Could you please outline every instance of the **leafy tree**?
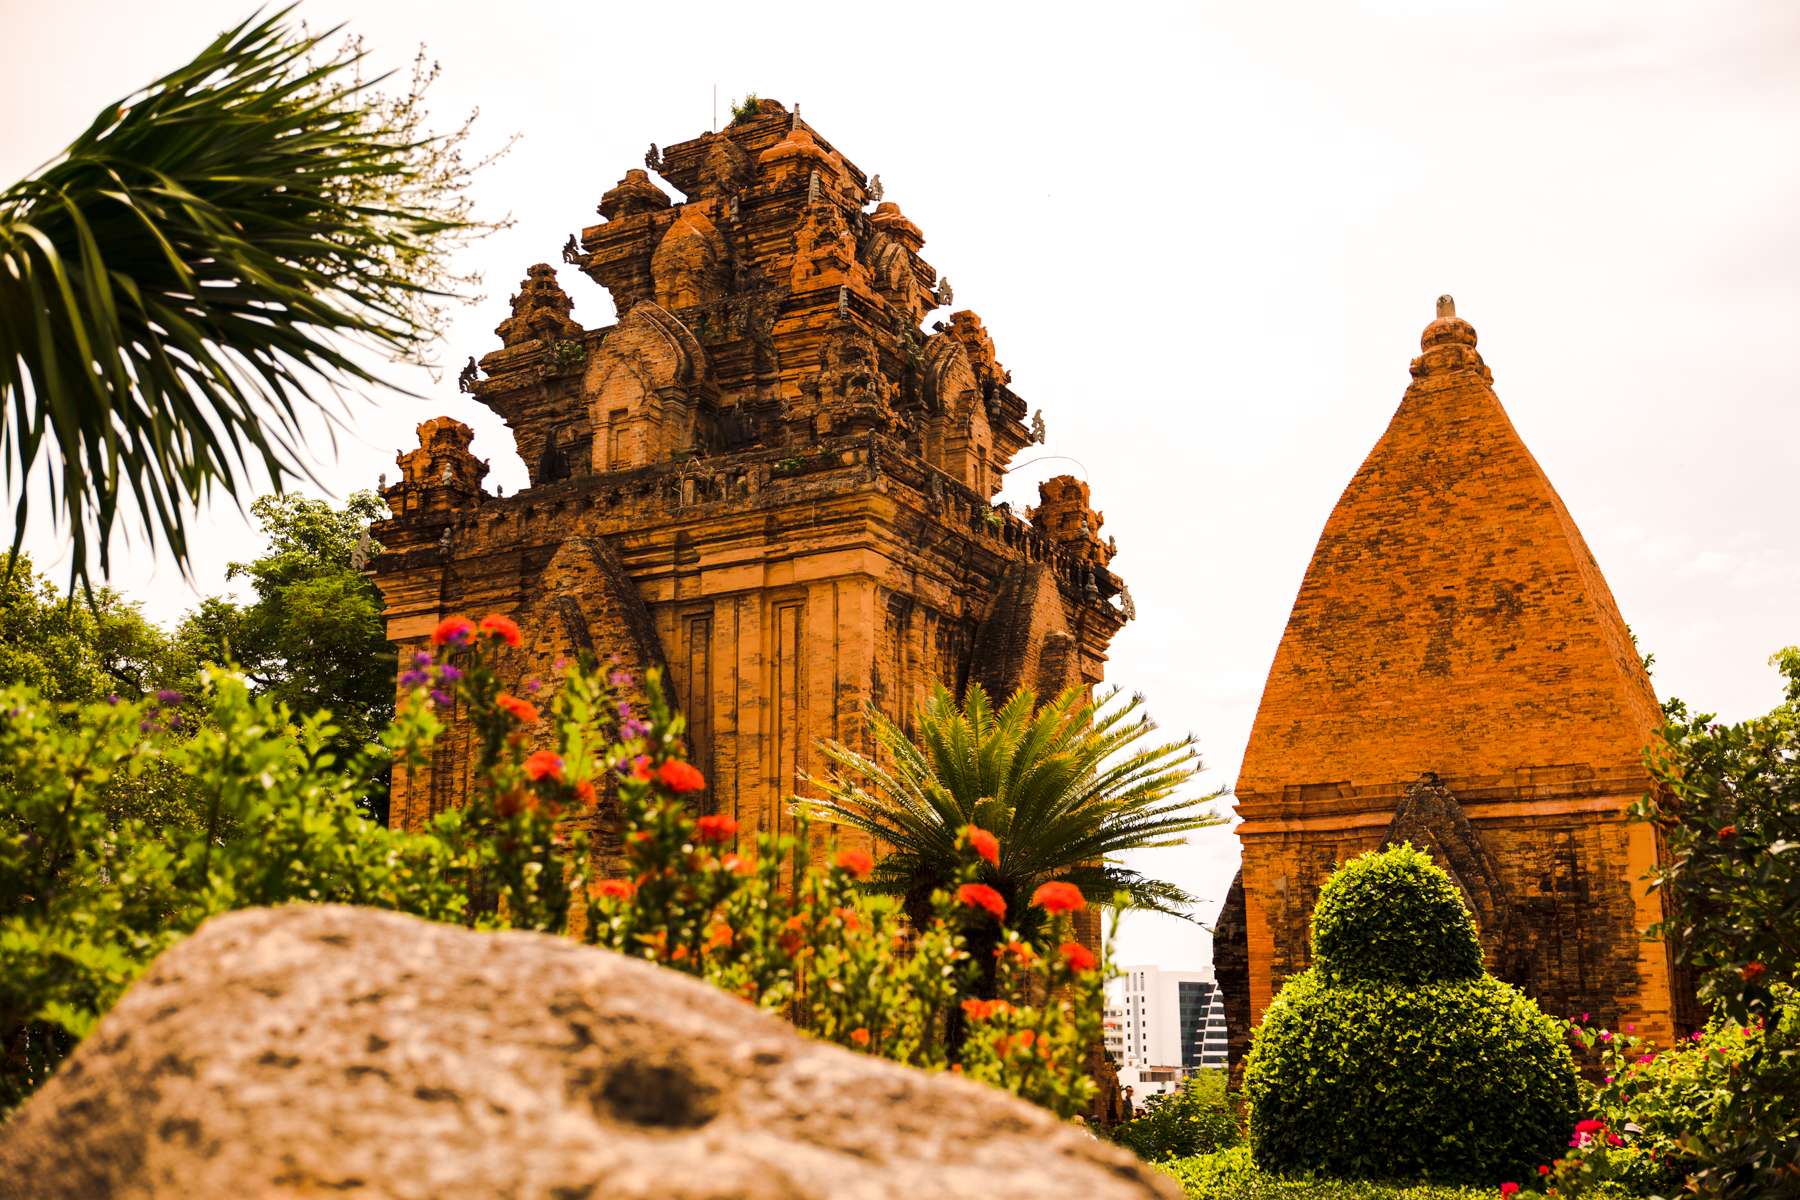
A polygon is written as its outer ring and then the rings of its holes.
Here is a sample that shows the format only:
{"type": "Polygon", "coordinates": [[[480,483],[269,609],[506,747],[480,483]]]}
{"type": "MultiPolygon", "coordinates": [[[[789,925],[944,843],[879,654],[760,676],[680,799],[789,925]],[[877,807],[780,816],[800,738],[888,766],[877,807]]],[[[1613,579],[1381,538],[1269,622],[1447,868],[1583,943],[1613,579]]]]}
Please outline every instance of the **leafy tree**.
{"type": "Polygon", "coordinates": [[[174,640],[143,616],[138,606],[108,587],[93,592],[90,604],[79,605],[33,568],[30,557],[20,554],[11,571],[0,577],[0,685],[24,684],[54,703],[95,701],[112,694],[134,699],[162,688],[188,688],[194,679],[193,661],[174,640]]]}
{"type": "Polygon", "coordinates": [[[1726,1197],[1800,1196],[1800,1001],[1795,998],[1800,985],[1800,648],[1789,647],[1772,659],[1787,681],[1784,701],[1767,715],[1725,726],[1675,700],[1666,705],[1669,720],[1648,757],[1659,786],[1633,812],[1653,824],[1668,850],[1668,859],[1651,877],[1668,897],[1668,916],[1658,928],[1697,975],[1701,999],[1720,1017],[1761,1033],[1692,1126],[1689,1147],[1704,1164],[1688,1183],[1699,1194],[1726,1197]]]}
{"type": "Polygon", "coordinates": [[[248,579],[256,599],[244,606],[217,597],[204,602],[185,619],[177,635],[186,653],[204,661],[236,664],[258,690],[297,713],[330,711],[336,731],[330,744],[340,761],[348,761],[364,744],[376,740],[394,713],[394,654],[386,637],[381,594],[356,566],[358,547],[371,521],[387,514],[385,503],[371,491],[355,492],[340,509],[323,500],[290,495],[259,497],[250,508],[270,542],[267,551],[251,562],[230,564],[227,577],[248,579]]]}
{"type": "Polygon", "coordinates": [[[1176,1091],[1150,1096],[1139,1115],[1115,1128],[1112,1136],[1147,1161],[1156,1162],[1211,1153],[1233,1147],[1243,1140],[1237,1118],[1227,1097],[1225,1070],[1205,1070],[1189,1076],[1176,1091]]]}
{"type": "Polygon", "coordinates": [[[1032,690],[1021,689],[997,712],[980,685],[971,685],[961,705],[940,685],[917,712],[917,746],[893,721],[871,708],[867,720],[877,753],[871,758],[835,741],[822,744],[832,775],[815,782],[825,797],[797,800],[796,805],[828,822],[861,830],[885,848],[870,887],[902,897],[908,913],[922,915],[932,894],[955,880],[963,855],[964,830],[973,825],[998,837],[996,861],[982,871],[981,881],[996,890],[1028,939],[1038,941],[1038,928],[1025,902],[1042,882],[1064,879],[1092,897],[1124,897],[1133,905],[1179,915],[1194,899],[1177,886],[1119,866],[1114,856],[1129,849],[1182,844],[1185,834],[1224,821],[1201,807],[1220,795],[1180,796],[1200,766],[1191,738],[1159,745],[1141,744],[1156,727],[1138,712],[1141,697],[1120,705],[1089,699],[1081,687],[1070,688],[1040,707],[1032,690]]]}
{"type": "Polygon", "coordinates": [[[180,564],[188,558],[188,511],[215,488],[239,496],[255,462],[276,486],[303,470],[303,420],[339,382],[379,382],[353,351],[359,346],[395,355],[419,354],[437,334],[439,305],[462,281],[446,273],[447,251],[488,227],[471,220],[464,186],[472,173],[459,154],[469,126],[442,137],[426,131],[422,94],[435,72],[420,60],[406,95],[385,97],[361,76],[362,51],[353,42],[331,51],[321,36],[295,32],[287,9],[228,29],[189,63],[107,109],[55,160],[0,192],[0,416],[5,478],[17,491],[15,551],[25,530],[32,469],[43,460],[52,502],[69,528],[72,582],[88,583],[96,555],[103,574],[121,501],[180,564]]]}

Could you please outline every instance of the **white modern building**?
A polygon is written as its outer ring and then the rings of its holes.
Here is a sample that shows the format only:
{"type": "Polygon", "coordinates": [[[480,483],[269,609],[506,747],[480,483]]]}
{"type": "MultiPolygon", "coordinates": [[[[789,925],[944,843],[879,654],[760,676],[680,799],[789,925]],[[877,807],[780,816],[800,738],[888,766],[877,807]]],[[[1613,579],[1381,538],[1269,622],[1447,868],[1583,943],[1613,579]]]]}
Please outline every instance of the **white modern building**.
{"type": "Polygon", "coordinates": [[[1105,1045],[1120,1069],[1122,1083],[1128,1074],[1144,1078],[1136,1093],[1139,1101],[1152,1092],[1167,1090],[1189,1071],[1207,1068],[1223,1068],[1226,1064],[1225,1025],[1222,994],[1208,972],[1167,970],[1146,965],[1129,967],[1109,985],[1105,1018],[1105,1045]]]}

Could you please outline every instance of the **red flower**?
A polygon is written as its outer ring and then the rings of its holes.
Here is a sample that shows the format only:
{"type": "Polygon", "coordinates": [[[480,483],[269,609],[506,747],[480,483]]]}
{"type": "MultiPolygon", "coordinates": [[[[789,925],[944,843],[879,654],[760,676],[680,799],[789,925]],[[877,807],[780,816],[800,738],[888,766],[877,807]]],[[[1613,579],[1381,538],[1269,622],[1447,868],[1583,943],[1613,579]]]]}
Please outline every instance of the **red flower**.
{"type": "Polygon", "coordinates": [[[588,780],[583,780],[575,785],[575,793],[578,800],[585,807],[593,807],[597,802],[597,795],[593,783],[588,780]]]}
{"type": "Polygon", "coordinates": [[[1759,961],[1754,961],[1742,967],[1740,972],[1742,979],[1747,983],[1753,983],[1761,977],[1766,971],[1765,965],[1759,961]]]}
{"type": "Polygon", "coordinates": [[[1623,1144],[1623,1140],[1618,1134],[1608,1132],[1606,1140],[1608,1145],[1612,1147],[1621,1147],[1623,1144]]]}
{"type": "Polygon", "coordinates": [[[527,701],[503,691],[495,698],[495,705],[523,724],[535,724],[540,716],[537,708],[527,701]]]}
{"type": "Polygon", "coordinates": [[[961,1003],[961,1008],[970,1020],[984,1020],[994,1015],[1008,1012],[1012,1008],[1006,1001],[998,999],[989,1000],[977,998],[966,998],[961,1003]]]}
{"type": "Polygon", "coordinates": [[[872,871],[874,865],[871,855],[864,851],[856,849],[846,849],[838,853],[835,859],[835,865],[849,873],[852,877],[859,881],[867,878],[872,871]]]}
{"type": "Polygon", "coordinates": [[[1734,836],[1737,832],[1735,824],[1723,826],[1718,832],[1719,839],[1728,839],[1734,836]]]}
{"type": "Polygon", "coordinates": [[[708,815],[700,818],[697,822],[697,835],[701,841],[716,844],[726,842],[736,833],[738,826],[734,819],[723,815],[708,815]]]}
{"type": "Polygon", "coordinates": [[[1520,1190],[1520,1185],[1515,1182],[1503,1182],[1500,1186],[1500,1195],[1504,1197],[1517,1194],[1520,1190]]]}
{"type": "Polygon", "coordinates": [[[650,761],[647,755],[637,755],[632,762],[631,774],[634,779],[648,782],[652,777],[652,772],[650,766],[650,761]]]}
{"type": "Polygon", "coordinates": [[[870,1041],[870,1033],[866,1028],[860,1027],[850,1032],[850,1037],[851,1041],[860,1046],[867,1046],[870,1041]]]}
{"type": "Polygon", "coordinates": [[[1059,946],[1059,952],[1072,969],[1077,972],[1083,972],[1093,969],[1097,964],[1096,956],[1088,948],[1077,942],[1067,942],[1059,946]]]}
{"type": "Polygon", "coordinates": [[[562,758],[550,750],[540,750],[531,754],[524,760],[523,769],[528,778],[534,781],[540,781],[546,778],[558,781],[562,779],[563,763],[562,758]]]}
{"type": "Polygon", "coordinates": [[[1551,1172],[1551,1167],[1546,1164],[1544,1165],[1540,1165],[1537,1169],[1540,1176],[1548,1176],[1551,1172]]]}
{"type": "Polygon", "coordinates": [[[1003,920],[1006,913],[1006,901],[994,888],[984,884],[968,883],[960,886],[957,893],[958,902],[968,906],[981,908],[987,911],[997,920],[1003,920]]]}
{"type": "Polygon", "coordinates": [[[610,878],[598,881],[591,886],[590,893],[594,898],[628,899],[635,893],[635,886],[631,881],[619,878],[610,878]]]}
{"type": "Polygon", "coordinates": [[[481,619],[478,628],[480,633],[498,638],[506,642],[508,646],[516,648],[521,645],[521,633],[516,623],[508,617],[498,614],[489,614],[481,619]]]}
{"type": "Polygon", "coordinates": [[[999,843],[997,837],[989,831],[970,825],[965,830],[969,846],[983,859],[996,868],[999,866],[999,843]]]}
{"type": "Polygon", "coordinates": [[[1031,903],[1053,913],[1076,911],[1085,907],[1085,900],[1079,889],[1073,884],[1061,880],[1040,885],[1034,892],[1031,903]]]}
{"type": "Polygon", "coordinates": [[[848,932],[858,932],[861,927],[857,913],[852,909],[844,907],[835,907],[833,911],[848,932]]]}
{"type": "Polygon", "coordinates": [[[1597,1119],[1585,1119],[1576,1124],[1574,1131],[1577,1135],[1597,1133],[1605,1128],[1605,1122],[1597,1119]]]}
{"type": "Polygon", "coordinates": [[[676,793],[686,793],[702,790],[705,786],[705,781],[701,772],[688,763],[671,759],[663,763],[656,774],[663,786],[676,793]]]}
{"type": "Polygon", "coordinates": [[[448,644],[461,645],[473,635],[475,626],[467,617],[453,616],[442,621],[433,632],[432,639],[433,644],[439,646],[448,644]]]}

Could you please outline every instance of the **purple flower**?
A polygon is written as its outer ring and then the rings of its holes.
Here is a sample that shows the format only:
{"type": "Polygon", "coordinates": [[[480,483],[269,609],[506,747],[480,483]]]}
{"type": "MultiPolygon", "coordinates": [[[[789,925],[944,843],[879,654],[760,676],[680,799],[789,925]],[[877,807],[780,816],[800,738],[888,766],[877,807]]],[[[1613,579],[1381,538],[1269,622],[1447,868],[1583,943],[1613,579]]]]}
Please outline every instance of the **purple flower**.
{"type": "Polygon", "coordinates": [[[182,719],[179,713],[170,716],[167,722],[167,728],[172,731],[179,729],[182,725],[182,719]]]}
{"type": "Polygon", "coordinates": [[[429,677],[424,671],[415,669],[404,672],[400,677],[400,683],[402,687],[410,688],[425,684],[429,677]]]}
{"type": "Polygon", "coordinates": [[[562,671],[566,666],[568,660],[564,657],[560,656],[553,662],[553,668],[558,671],[562,671]]]}
{"type": "Polygon", "coordinates": [[[439,668],[439,677],[442,682],[451,683],[463,677],[463,672],[454,665],[446,663],[439,668]]]}
{"type": "Polygon", "coordinates": [[[626,722],[632,718],[632,710],[630,702],[621,700],[617,705],[619,719],[626,722]]]}
{"type": "Polygon", "coordinates": [[[169,689],[164,689],[157,692],[156,697],[159,702],[166,704],[180,704],[185,698],[181,692],[169,689]]]}
{"type": "Polygon", "coordinates": [[[149,732],[153,727],[153,723],[146,719],[139,722],[139,728],[141,732],[149,732]]]}
{"type": "Polygon", "coordinates": [[[529,695],[538,692],[541,688],[541,683],[535,679],[531,679],[524,685],[524,689],[529,695]]]}
{"type": "Polygon", "coordinates": [[[433,660],[431,653],[424,651],[415,653],[413,660],[415,666],[421,668],[430,666],[433,660]]]}
{"type": "Polygon", "coordinates": [[[105,700],[109,706],[117,706],[120,702],[120,698],[116,692],[114,693],[109,693],[105,700]]]}
{"type": "Polygon", "coordinates": [[[620,725],[619,735],[622,740],[632,740],[646,736],[650,728],[644,723],[635,719],[628,719],[620,725]]]}
{"type": "Polygon", "coordinates": [[[433,689],[430,694],[431,698],[438,707],[445,708],[449,708],[452,704],[452,699],[449,694],[440,689],[433,689]]]}
{"type": "Polygon", "coordinates": [[[607,679],[610,685],[617,688],[624,688],[629,687],[634,683],[634,678],[631,673],[622,669],[611,671],[607,679]]]}

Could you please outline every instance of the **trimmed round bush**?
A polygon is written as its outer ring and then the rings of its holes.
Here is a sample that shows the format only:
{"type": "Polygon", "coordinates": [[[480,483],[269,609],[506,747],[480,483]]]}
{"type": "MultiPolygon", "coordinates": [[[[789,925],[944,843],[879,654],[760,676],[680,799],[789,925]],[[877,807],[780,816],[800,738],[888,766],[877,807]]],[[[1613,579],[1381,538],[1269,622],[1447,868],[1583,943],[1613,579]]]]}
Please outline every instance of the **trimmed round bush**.
{"type": "Polygon", "coordinates": [[[1311,929],[1314,966],[1332,980],[1416,984],[1478,978],[1483,972],[1482,953],[1475,921],[1452,879],[1425,854],[1408,845],[1363,855],[1343,865],[1325,882],[1313,911],[1311,929]]]}
{"type": "Polygon", "coordinates": [[[1357,859],[1341,868],[1323,888],[1314,923],[1316,967],[1289,979],[1262,1018],[1245,1070],[1251,1152],[1259,1168],[1288,1172],[1310,1171],[1338,1177],[1488,1184],[1523,1179],[1562,1148],[1578,1115],[1576,1074],[1562,1028],[1518,990],[1482,972],[1473,922],[1451,880],[1424,855],[1406,846],[1357,859]],[[1404,945],[1409,930],[1427,950],[1404,945]]]}

